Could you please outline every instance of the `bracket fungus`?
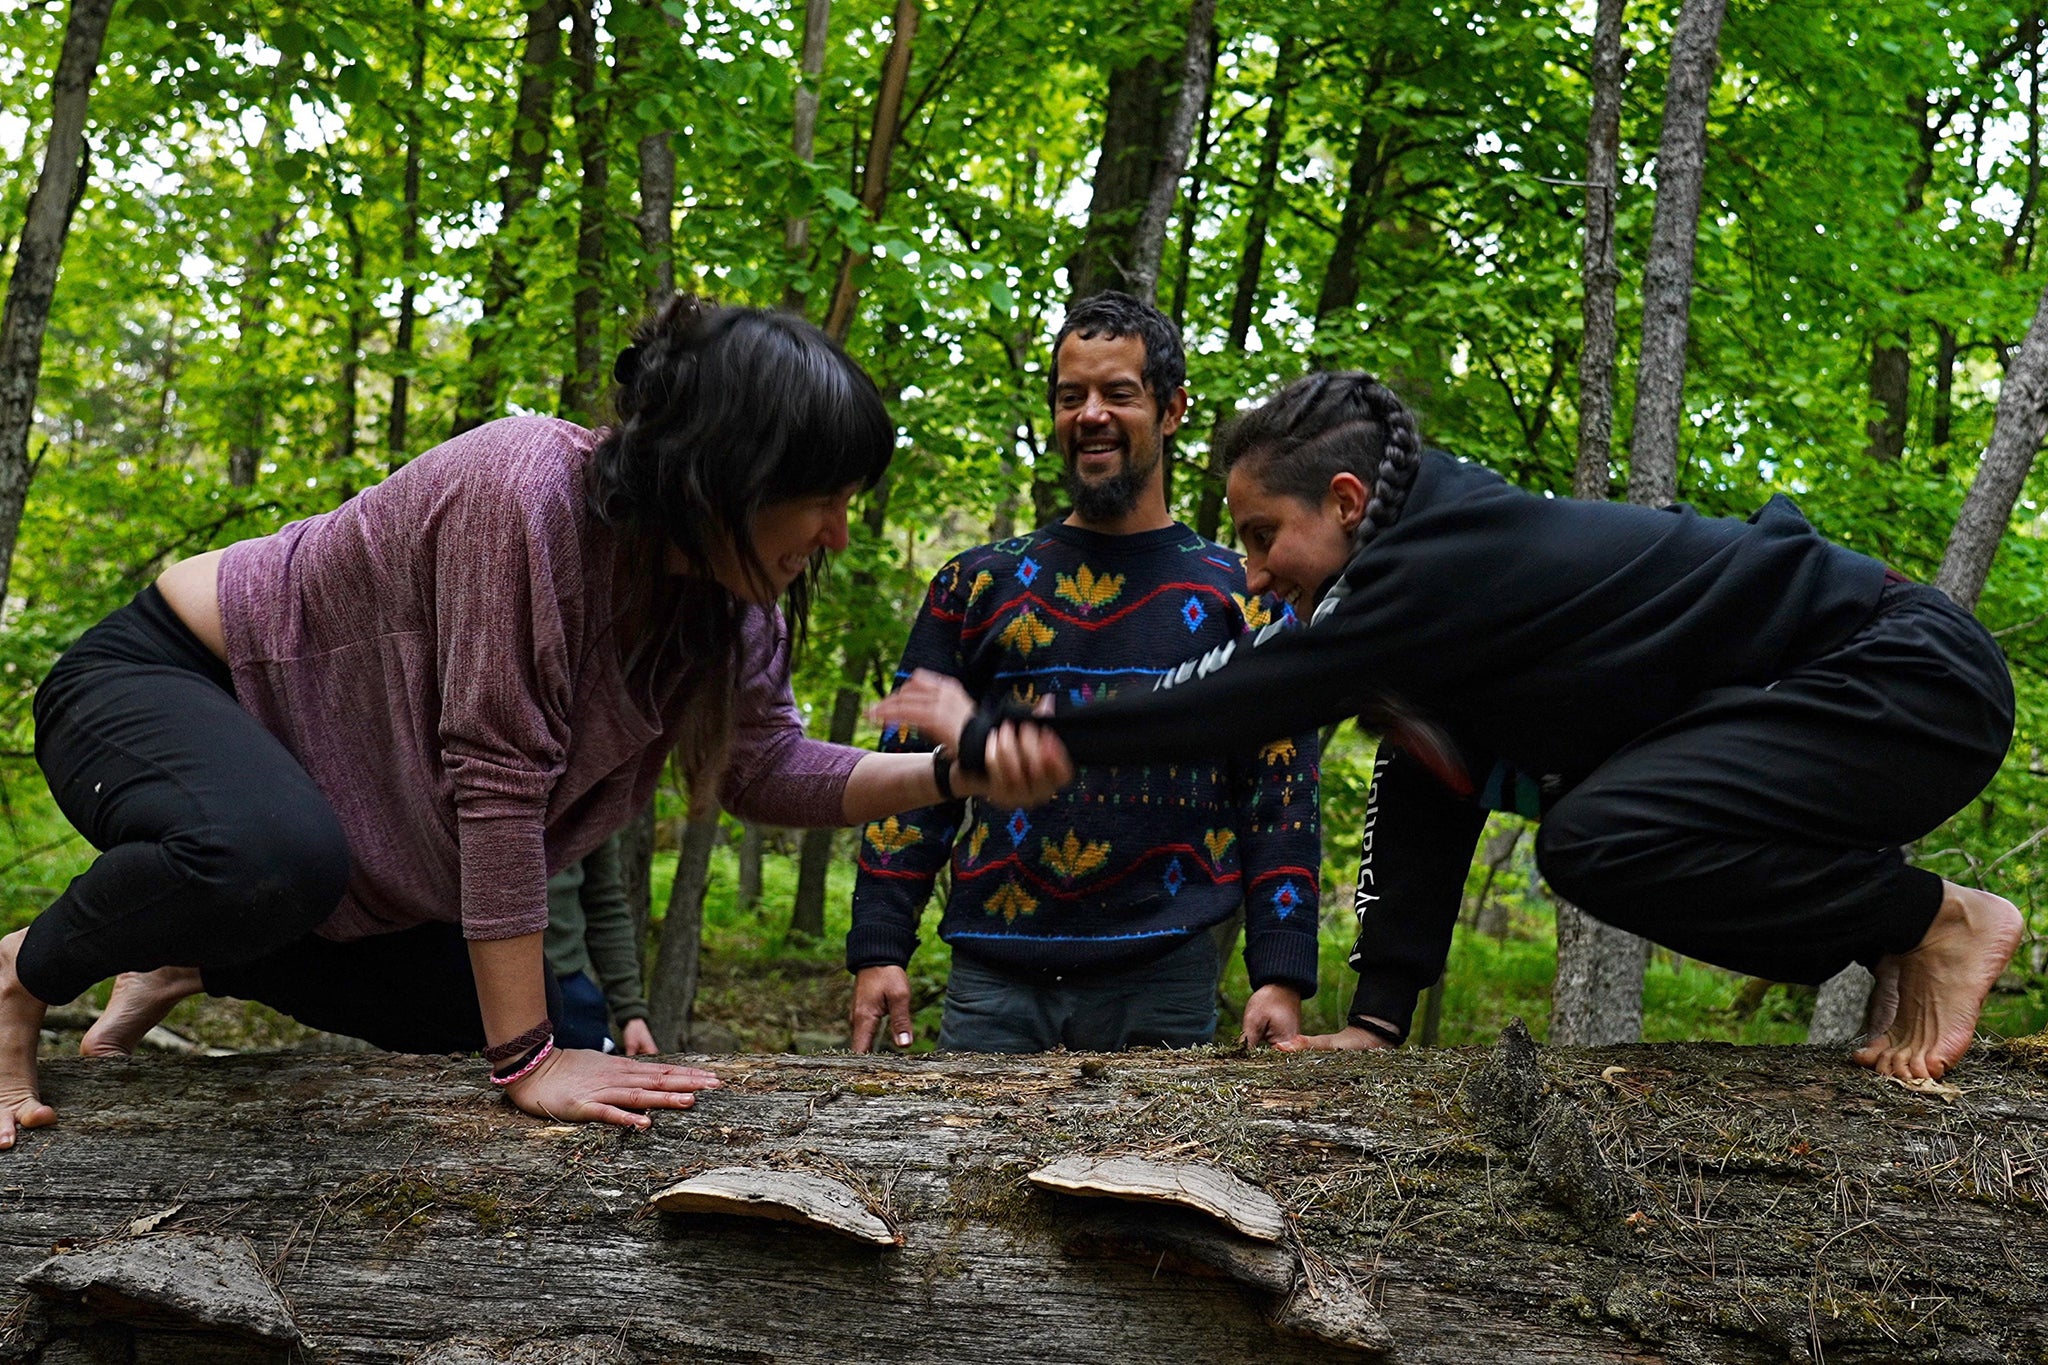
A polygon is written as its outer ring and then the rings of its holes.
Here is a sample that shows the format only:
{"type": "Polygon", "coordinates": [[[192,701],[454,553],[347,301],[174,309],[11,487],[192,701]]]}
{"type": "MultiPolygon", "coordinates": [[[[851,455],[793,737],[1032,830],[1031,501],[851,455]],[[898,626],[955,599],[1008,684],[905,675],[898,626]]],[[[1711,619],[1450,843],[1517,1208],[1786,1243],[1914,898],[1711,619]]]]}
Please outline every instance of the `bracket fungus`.
{"type": "Polygon", "coordinates": [[[749,1167],[725,1167],[705,1172],[659,1190],[648,1199],[648,1210],[669,1213],[710,1213],[802,1223],[876,1246],[901,1246],[902,1235],[868,1209],[853,1189],[841,1182],[818,1174],[749,1167]]]}
{"type": "Polygon", "coordinates": [[[1178,1205],[1195,1209],[1220,1220],[1247,1237],[1266,1242],[1278,1242],[1285,1236],[1285,1217],[1278,1203],[1269,1195],[1223,1169],[1201,1164],[1163,1162],[1135,1157],[1068,1157],[1031,1172],[1028,1178],[1033,1184],[1068,1194],[1178,1205]]]}

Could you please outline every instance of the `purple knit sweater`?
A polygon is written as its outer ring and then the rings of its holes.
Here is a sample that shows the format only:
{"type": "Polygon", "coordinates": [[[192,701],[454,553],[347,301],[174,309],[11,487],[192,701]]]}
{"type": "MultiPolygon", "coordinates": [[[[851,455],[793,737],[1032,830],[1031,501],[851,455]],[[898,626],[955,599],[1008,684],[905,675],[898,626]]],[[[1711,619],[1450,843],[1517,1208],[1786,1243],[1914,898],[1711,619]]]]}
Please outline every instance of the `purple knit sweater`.
{"type": "MultiPolygon", "coordinates": [[[[583,470],[596,435],[555,418],[521,417],[492,422],[435,448],[335,510],[229,548],[218,571],[221,612],[237,697],[309,772],[340,818],[353,859],[347,895],[318,933],[347,940],[434,920],[459,921],[472,939],[510,938],[545,928],[547,877],[588,854],[646,802],[675,740],[687,689],[684,669],[624,665],[611,627],[632,548],[586,513],[583,470]]],[[[739,815],[781,825],[841,824],[845,782],[864,751],[806,740],[788,685],[788,641],[776,612],[757,608],[745,622],[746,657],[722,802],[739,815]]]]}

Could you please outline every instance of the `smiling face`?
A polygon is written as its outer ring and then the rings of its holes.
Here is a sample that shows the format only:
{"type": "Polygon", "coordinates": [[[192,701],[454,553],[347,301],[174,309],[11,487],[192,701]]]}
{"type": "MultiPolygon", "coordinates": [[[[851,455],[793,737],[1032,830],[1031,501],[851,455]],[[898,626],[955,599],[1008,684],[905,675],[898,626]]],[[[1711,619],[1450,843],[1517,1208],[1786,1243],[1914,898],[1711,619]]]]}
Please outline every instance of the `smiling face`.
{"type": "Polygon", "coordinates": [[[775,603],[821,551],[842,551],[847,547],[849,506],[861,485],[854,484],[833,493],[767,504],[754,516],[751,529],[754,548],[767,575],[767,582],[757,582],[729,545],[713,556],[712,571],[718,582],[740,599],[766,604],[775,603]]]}
{"type": "Polygon", "coordinates": [[[1242,461],[1231,468],[1226,487],[1231,514],[1246,556],[1247,588],[1254,594],[1271,593],[1285,601],[1304,619],[1312,610],[1325,586],[1351,558],[1353,535],[1363,518],[1370,493],[1356,476],[1346,472],[1334,475],[1322,500],[1314,503],[1269,489],[1258,476],[1256,459],[1242,461]]]}
{"type": "Polygon", "coordinates": [[[1151,514],[1164,525],[1165,511],[1160,471],[1164,439],[1177,431],[1186,407],[1186,390],[1177,388],[1163,407],[1143,379],[1146,356],[1144,339],[1138,335],[1085,337],[1075,332],[1061,343],[1058,354],[1058,381],[1053,397],[1055,436],[1067,465],[1067,482],[1078,524],[1106,531],[1127,530],[1119,523],[1151,514]]]}

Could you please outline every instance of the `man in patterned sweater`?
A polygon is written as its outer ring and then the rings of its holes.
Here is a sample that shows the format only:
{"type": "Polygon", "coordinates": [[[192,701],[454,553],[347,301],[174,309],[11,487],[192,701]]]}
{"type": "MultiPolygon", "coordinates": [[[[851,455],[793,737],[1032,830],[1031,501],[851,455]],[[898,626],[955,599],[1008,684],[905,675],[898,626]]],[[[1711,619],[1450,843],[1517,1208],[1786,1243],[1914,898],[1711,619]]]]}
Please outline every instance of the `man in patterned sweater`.
{"type": "MultiPolygon", "coordinates": [[[[881,1032],[901,1047],[912,1041],[907,970],[925,900],[949,858],[953,876],[939,931],[954,953],[938,1045],[949,1049],[991,1052],[1199,1045],[1215,1030],[1219,926],[1245,907],[1245,959],[1254,991],[1244,1011],[1244,1036],[1256,1045],[1298,1035],[1301,1000],[1316,990],[1320,844],[1314,734],[1271,745],[1250,765],[1204,763],[1088,769],[1052,803],[1026,812],[950,801],[865,827],[846,958],[857,979],[851,1015],[853,1050],[867,1051],[881,1032]]],[[[1185,415],[1184,361],[1179,336],[1159,310],[1121,293],[1102,293],[1074,306],[1054,342],[1050,396],[1073,514],[1032,534],[969,550],[940,569],[914,625],[897,676],[921,667],[956,676],[977,699],[1002,688],[1027,701],[1061,690],[1083,698],[1150,684],[1160,673],[1271,620],[1276,607],[1247,596],[1241,559],[1177,523],[1166,510],[1163,447],[1185,415]]],[[[914,734],[884,734],[884,749],[929,748],[914,734]]]]}

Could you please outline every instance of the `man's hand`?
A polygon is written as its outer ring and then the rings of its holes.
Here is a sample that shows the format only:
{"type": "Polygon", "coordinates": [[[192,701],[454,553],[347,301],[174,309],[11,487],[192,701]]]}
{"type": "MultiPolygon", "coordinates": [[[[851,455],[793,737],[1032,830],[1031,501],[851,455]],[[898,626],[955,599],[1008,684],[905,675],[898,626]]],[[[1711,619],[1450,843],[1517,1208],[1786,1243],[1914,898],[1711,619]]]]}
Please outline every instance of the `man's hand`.
{"type": "Polygon", "coordinates": [[[906,969],[896,966],[872,966],[858,970],[850,1014],[851,1050],[859,1055],[871,1052],[881,1029],[886,1023],[889,1041],[899,1048],[908,1048],[913,1040],[910,1005],[910,989],[906,969]]]}
{"type": "Polygon", "coordinates": [[[1255,1048],[1266,1044],[1283,1049],[1300,1037],[1301,995],[1294,988],[1276,983],[1261,987],[1252,994],[1245,1007],[1242,1022],[1242,1037],[1246,1046],[1255,1048]]]}
{"type": "Polygon", "coordinates": [[[1385,1050],[1394,1046],[1375,1033],[1354,1025],[1348,1025],[1334,1033],[1319,1035],[1301,1035],[1273,1044],[1277,1049],[1290,1051],[1311,1050],[1385,1050]]]}
{"type": "Polygon", "coordinates": [[[636,1018],[626,1022],[621,1031],[622,1050],[626,1056],[644,1056],[655,1055],[659,1052],[646,1020],[636,1018]]]}

